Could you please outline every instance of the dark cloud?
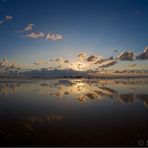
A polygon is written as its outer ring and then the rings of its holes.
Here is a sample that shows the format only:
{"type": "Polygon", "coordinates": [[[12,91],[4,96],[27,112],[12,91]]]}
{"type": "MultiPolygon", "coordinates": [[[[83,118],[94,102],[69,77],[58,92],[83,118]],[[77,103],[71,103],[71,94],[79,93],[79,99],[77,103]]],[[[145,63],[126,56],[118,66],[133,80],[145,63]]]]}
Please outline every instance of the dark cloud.
{"type": "Polygon", "coordinates": [[[117,60],[118,59],[122,61],[132,61],[134,57],[134,53],[131,51],[125,51],[121,53],[117,56],[117,60]]]}
{"type": "Polygon", "coordinates": [[[70,63],[70,61],[68,60],[64,60],[64,63],[70,63]]]}
{"type": "Polygon", "coordinates": [[[145,47],[144,52],[136,56],[136,59],[141,60],[147,60],[148,58],[148,47],[145,47]]]}
{"type": "Polygon", "coordinates": [[[134,101],[136,98],[132,93],[130,94],[121,94],[117,97],[120,99],[125,103],[134,102],[134,101]]]}
{"type": "Polygon", "coordinates": [[[56,58],[54,61],[59,62],[59,63],[64,61],[65,60],[61,57],[56,58]]]}
{"type": "Polygon", "coordinates": [[[96,55],[92,55],[90,56],[86,59],[89,63],[90,62],[97,60],[98,57],[96,55]]]}
{"type": "Polygon", "coordinates": [[[110,60],[113,60],[113,57],[109,57],[111,58],[104,58],[106,59],[100,58],[94,63],[97,64],[103,64],[101,63],[106,62],[110,60]]]}
{"type": "Polygon", "coordinates": [[[86,53],[81,53],[76,56],[82,60],[85,60],[86,58],[86,53]]]}
{"type": "Polygon", "coordinates": [[[103,68],[112,66],[116,64],[118,62],[114,60],[108,60],[108,61],[103,63],[103,64],[99,66],[99,68],[103,68]]]}

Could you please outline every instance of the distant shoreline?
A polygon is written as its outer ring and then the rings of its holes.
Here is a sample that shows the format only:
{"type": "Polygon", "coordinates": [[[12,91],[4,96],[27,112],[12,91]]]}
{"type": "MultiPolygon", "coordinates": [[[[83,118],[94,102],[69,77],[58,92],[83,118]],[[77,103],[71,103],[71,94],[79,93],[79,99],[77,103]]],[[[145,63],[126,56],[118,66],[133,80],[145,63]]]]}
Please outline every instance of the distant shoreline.
{"type": "Polygon", "coordinates": [[[43,80],[58,79],[128,79],[143,78],[148,78],[148,75],[113,75],[103,74],[98,76],[94,75],[82,76],[0,76],[0,81],[3,80],[7,80],[11,79],[12,81],[12,79],[17,80],[15,79],[20,80],[43,80]]]}

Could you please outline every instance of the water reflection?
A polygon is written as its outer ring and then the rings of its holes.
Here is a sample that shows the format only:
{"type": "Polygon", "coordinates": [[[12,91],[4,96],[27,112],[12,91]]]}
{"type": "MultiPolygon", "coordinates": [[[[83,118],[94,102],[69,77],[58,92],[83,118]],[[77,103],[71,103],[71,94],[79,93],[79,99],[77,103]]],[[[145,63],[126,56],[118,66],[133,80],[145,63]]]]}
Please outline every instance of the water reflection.
{"type": "Polygon", "coordinates": [[[62,98],[66,96],[67,95],[75,96],[78,100],[82,102],[84,101],[98,99],[100,100],[104,98],[102,97],[109,96],[107,97],[112,97],[116,95],[116,91],[110,88],[104,87],[99,87],[99,83],[98,83],[94,81],[90,82],[92,81],[78,80],[77,81],[71,80],[59,80],[58,83],[50,84],[41,84],[42,87],[44,87],[44,89],[37,89],[33,91],[36,93],[38,93],[46,95],[59,97],[62,98]]]}
{"type": "Polygon", "coordinates": [[[32,83],[32,81],[24,81],[22,82],[18,80],[18,82],[16,81],[11,81],[7,82],[7,81],[0,82],[0,92],[3,96],[7,96],[9,92],[10,94],[11,92],[15,94],[18,88],[22,86],[23,85],[27,86],[25,85],[32,83]]]}
{"type": "Polygon", "coordinates": [[[18,83],[0,83],[0,94],[1,92],[4,96],[8,96],[7,95],[9,91],[15,92],[17,87],[18,87],[22,84],[18,83]]]}
{"type": "MultiPolygon", "coordinates": [[[[51,126],[53,121],[53,123],[59,122],[63,120],[63,116],[61,115],[55,114],[51,114],[49,115],[38,115],[23,117],[16,120],[12,120],[5,118],[5,120],[0,119],[0,134],[1,140],[0,138],[1,145],[9,145],[14,146],[14,144],[17,145],[22,146],[23,142],[22,142],[25,136],[25,139],[28,139],[33,141],[36,140],[38,133],[43,134],[42,129],[42,127],[49,128],[53,129],[49,126],[51,126]],[[18,138],[21,141],[17,141],[18,138]],[[5,143],[6,142],[8,143],[5,143]]],[[[46,134],[50,134],[47,136],[52,136],[52,134],[48,133],[46,134]]],[[[44,137],[43,140],[46,136],[46,135],[45,133],[44,137]]],[[[42,137],[38,138],[41,140],[42,137]]],[[[37,140],[36,143],[39,143],[37,140]]]]}
{"type": "MultiPolygon", "coordinates": [[[[131,80],[125,80],[127,79],[121,80],[89,80],[81,79],[77,80],[71,79],[67,79],[63,80],[51,80],[35,82],[32,82],[30,86],[29,85],[29,90],[37,94],[50,96],[53,97],[59,98],[63,98],[67,96],[70,97],[72,96],[80,102],[87,102],[93,100],[101,100],[109,98],[111,99],[113,98],[122,103],[131,103],[138,100],[143,101],[145,107],[148,107],[148,95],[146,91],[145,91],[147,87],[148,83],[148,79],[141,80],[137,79],[131,80]]],[[[13,82],[2,82],[4,83],[0,83],[0,93],[6,97],[9,92],[13,92],[15,93],[18,88],[23,86],[21,85],[24,84],[23,90],[25,86],[28,87],[28,85],[25,85],[27,83],[13,82]]]]}
{"type": "Polygon", "coordinates": [[[122,142],[123,145],[127,143],[136,144],[137,140],[147,137],[148,109],[148,93],[147,89],[148,85],[148,79],[143,79],[99,80],[75,79],[55,79],[53,80],[41,80],[29,82],[6,81],[0,82],[0,141],[3,145],[14,146],[70,146],[75,143],[77,144],[72,146],[92,146],[91,143],[95,146],[100,146],[101,142],[104,145],[108,142],[116,144],[122,142]]]}
{"type": "Polygon", "coordinates": [[[58,120],[56,121],[63,120],[63,116],[54,114],[53,115],[41,116],[32,116],[26,119],[27,120],[31,122],[39,122],[50,121],[54,121],[58,120]]]}
{"type": "Polygon", "coordinates": [[[33,116],[27,117],[21,121],[18,122],[22,122],[26,129],[30,131],[34,131],[34,127],[35,129],[34,125],[39,124],[43,124],[48,123],[54,121],[62,121],[63,120],[63,116],[62,115],[58,115],[54,114],[53,115],[39,116],[33,116]]]}
{"type": "Polygon", "coordinates": [[[137,98],[144,102],[145,107],[148,107],[148,94],[140,94],[142,95],[137,95],[137,98]]]}

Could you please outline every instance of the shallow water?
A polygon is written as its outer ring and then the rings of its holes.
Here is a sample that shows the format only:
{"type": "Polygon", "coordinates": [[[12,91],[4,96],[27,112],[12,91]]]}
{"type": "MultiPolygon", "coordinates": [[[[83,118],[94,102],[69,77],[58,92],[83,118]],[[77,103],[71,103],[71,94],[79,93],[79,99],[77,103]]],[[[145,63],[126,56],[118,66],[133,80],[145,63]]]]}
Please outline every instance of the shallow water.
{"type": "Polygon", "coordinates": [[[55,79],[53,80],[45,80],[23,81],[15,80],[17,81],[0,81],[0,145],[3,146],[148,146],[148,79],[131,79],[101,80],[73,79],[55,79]]]}

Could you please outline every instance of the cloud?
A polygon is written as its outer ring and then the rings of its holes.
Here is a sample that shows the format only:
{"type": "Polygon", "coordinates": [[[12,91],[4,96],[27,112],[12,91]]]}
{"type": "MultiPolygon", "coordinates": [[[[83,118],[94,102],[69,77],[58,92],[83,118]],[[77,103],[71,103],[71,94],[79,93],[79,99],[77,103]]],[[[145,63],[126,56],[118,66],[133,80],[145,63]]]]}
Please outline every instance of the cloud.
{"type": "Polygon", "coordinates": [[[28,34],[26,34],[26,38],[33,38],[31,39],[44,38],[45,36],[46,35],[42,32],[36,33],[37,32],[32,32],[28,34]]]}
{"type": "Polygon", "coordinates": [[[63,62],[65,60],[61,57],[56,58],[54,61],[59,62],[63,62]]]}
{"type": "Polygon", "coordinates": [[[8,63],[8,59],[7,58],[3,58],[3,62],[6,63],[8,63]]]}
{"type": "Polygon", "coordinates": [[[88,61],[86,62],[91,62],[97,60],[98,57],[96,55],[93,55],[89,56],[86,60],[88,61]]]}
{"type": "MultiPolygon", "coordinates": [[[[26,38],[36,39],[41,38],[48,40],[53,40],[54,41],[63,39],[63,36],[59,34],[55,34],[51,33],[46,34],[42,32],[31,32],[28,34],[26,34],[26,38]]],[[[24,32],[32,31],[33,24],[28,24],[30,25],[27,25],[23,31],[24,32]]]]}
{"type": "Polygon", "coordinates": [[[8,21],[13,19],[13,16],[10,16],[9,15],[5,16],[5,19],[3,20],[8,21]]]}
{"type": "Polygon", "coordinates": [[[28,24],[23,28],[25,29],[20,30],[18,30],[16,31],[20,33],[25,32],[31,32],[33,29],[34,24],[30,24],[32,23],[28,24]]]}
{"type": "MultiPolygon", "coordinates": [[[[25,33],[29,33],[25,35],[27,38],[35,39],[42,38],[48,40],[54,40],[54,41],[63,39],[63,36],[60,34],[54,33],[50,33],[36,32],[32,31],[33,29],[34,24],[30,24],[32,23],[28,24],[23,30],[18,30],[17,32],[23,33],[21,32],[25,33]]],[[[2,20],[1,23],[3,23],[2,20]]],[[[22,37],[24,36],[23,34],[22,37]]]]}
{"type": "Polygon", "coordinates": [[[91,100],[95,99],[99,96],[95,93],[91,93],[93,92],[89,93],[86,93],[86,97],[90,99],[91,100]]]}
{"type": "Polygon", "coordinates": [[[112,66],[116,64],[118,62],[114,60],[109,60],[105,62],[99,66],[99,68],[103,68],[112,66]]]}
{"type": "Polygon", "coordinates": [[[46,40],[55,40],[53,41],[58,40],[62,40],[63,38],[64,37],[60,34],[59,34],[55,33],[57,34],[52,33],[48,33],[46,36],[46,40]]]}
{"type": "Polygon", "coordinates": [[[106,62],[110,60],[113,60],[113,57],[103,59],[101,56],[94,64],[103,64],[101,63],[106,62]]]}
{"type": "Polygon", "coordinates": [[[125,69],[123,70],[118,70],[113,72],[116,73],[125,73],[123,74],[130,73],[135,74],[138,73],[136,74],[143,73],[147,73],[147,71],[142,70],[138,70],[134,69],[134,70],[125,69]]]}
{"type": "Polygon", "coordinates": [[[144,48],[144,52],[136,56],[136,59],[141,60],[147,60],[148,58],[148,46],[144,48]]]}
{"type": "Polygon", "coordinates": [[[117,57],[117,59],[121,60],[122,61],[132,61],[134,57],[134,53],[131,51],[123,51],[125,52],[121,52],[117,57]]]}
{"type": "Polygon", "coordinates": [[[17,64],[15,62],[13,63],[9,66],[10,69],[14,69],[17,68],[17,64]]]}
{"type": "Polygon", "coordinates": [[[0,68],[5,68],[8,63],[8,62],[7,58],[3,58],[1,62],[0,60],[0,68]]]}
{"type": "Polygon", "coordinates": [[[34,25],[35,24],[28,24],[24,29],[25,32],[30,31],[32,31],[32,29],[34,25]]]}
{"type": "Polygon", "coordinates": [[[5,19],[0,20],[0,25],[4,24],[4,23],[13,19],[13,16],[10,16],[8,15],[3,18],[5,19]]]}
{"type": "Polygon", "coordinates": [[[40,65],[40,63],[39,62],[35,62],[32,64],[36,65],[40,65]]]}
{"type": "Polygon", "coordinates": [[[53,59],[49,59],[49,62],[53,62],[54,60],[53,59]]]}
{"type": "Polygon", "coordinates": [[[77,55],[78,58],[82,60],[85,60],[86,58],[86,53],[81,53],[77,55]]]}
{"type": "Polygon", "coordinates": [[[77,96],[78,101],[82,102],[86,102],[87,101],[86,98],[87,100],[86,95],[82,95],[78,97],[77,96]]]}
{"type": "MultiPolygon", "coordinates": [[[[59,57],[55,59],[46,60],[48,61],[44,60],[40,60],[33,63],[33,64],[38,66],[43,65],[44,65],[44,66],[48,64],[48,67],[51,62],[55,62],[54,65],[55,63],[54,68],[59,68],[57,69],[61,68],[65,68],[63,67],[67,68],[64,66],[69,66],[66,64],[71,64],[69,60],[65,60],[63,57],[59,57]]],[[[49,70],[49,67],[48,68],[49,70]]]]}
{"type": "Polygon", "coordinates": [[[129,67],[134,67],[138,64],[135,63],[133,63],[128,66],[129,67]]]}
{"type": "Polygon", "coordinates": [[[60,65],[56,67],[59,69],[64,67],[62,66],[64,65],[60,65]]]}
{"type": "Polygon", "coordinates": [[[3,58],[1,62],[0,60],[0,70],[18,70],[22,68],[19,66],[19,65],[14,62],[13,63],[9,62],[7,58],[3,58]]]}
{"type": "Polygon", "coordinates": [[[41,61],[37,61],[32,64],[36,65],[39,65],[48,64],[48,61],[40,60],[41,61]]]}
{"type": "Polygon", "coordinates": [[[64,60],[64,63],[70,63],[70,61],[68,60],[64,60]]]}
{"type": "Polygon", "coordinates": [[[134,101],[136,98],[132,93],[130,94],[121,94],[117,97],[120,99],[125,103],[131,102],[135,102],[134,101]]]}

